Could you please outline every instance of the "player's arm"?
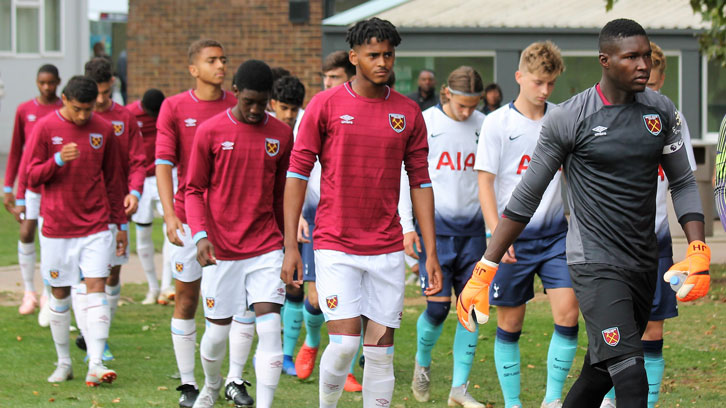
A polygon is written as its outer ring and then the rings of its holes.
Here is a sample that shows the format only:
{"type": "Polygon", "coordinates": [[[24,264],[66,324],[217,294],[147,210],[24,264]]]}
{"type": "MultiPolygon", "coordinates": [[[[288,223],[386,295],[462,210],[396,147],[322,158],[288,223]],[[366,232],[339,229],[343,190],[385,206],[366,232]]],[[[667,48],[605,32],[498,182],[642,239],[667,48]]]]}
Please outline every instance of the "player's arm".
{"type": "Polygon", "coordinates": [[[400,221],[404,238],[404,252],[415,259],[419,259],[418,255],[421,251],[421,243],[418,235],[415,230],[413,211],[411,196],[411,189],[409,185],[409,179],[405,169],[402,169],[401,178],[401,183],[398,208],[398,212],[400,217],[400,221]]]}
{"type": "Polygon", "coordinates": [[[141,132],[137,124],[134,116],[130,114],[130,119],[128,123],[129,145],[129,170],[128,189],[129,193],[124,199],[124,206],[126,214],[129,216],[133,214],[137,211],[139,201],[143,192],[144,180],[145,180],[147,163],[141,132]]]}
{"type": "Polygon", "coordinates": [[[124,210],[123,201],[124,201],[123,192],[126,186],[126,180],[124,180],[121,169],[121,148],[110,128],[104,136],[105,147],[102,167],[106,192],[109,201],[111,213],[110,216],[110,222],[118,225],[118,230],[116,238],[116,255],[121,256],[125,253],[128,245],[128,219],[124,210]]]}
{"type": "Polygon", "coordinates": [[[185,203],[188,223],[192,233],[193,240],[197,248],[197,260],[202,267],[216,264],[216,258],[214,248],[207,235],[206,205],[204,195],[208,191],[212,169],[212,153],[209,146],[209,133],[206,126],[201,126],[197,131],[194,138],[187,174],[187,187],[185,193],[185,203]]]}
{"type": "Polygon", "coordinates": [[[17,190],[15,198],[15,206],[12,211],[13,214],[18,222],[20,222],[24,216],[26,208],[26,203],[25,198],[28,181],[27,172],[28,163],[30,159],[31,151],[30,147],[32,143],[30,136],[26,142],[26,149],[23,151],[18,171],[18,177],[17,190]]]}
{"type": "Polygon", "coordinates": [[[3,202],[7,211],[14,213],[14,206],[13,187],[20,164],[23,151],[23,147],[25,143],[23,132],[23,119],[19,108],[16,112],[10,151],[8,157],[5,174],[5,180],[3,190],[3,202]]]}
{"type": "Polygon", "coordinates": [[[181,239],[177,236],[177,231],[183,235],[184,233],[183,225],[177,216],[174,209],[174,192],[172,170],[177,160],[177,136],[178,132],[174,123],[173,118],[174,114],[173,110],[166,100],[162,104],[159,115],[157,119],[157,129],[155,171],[158,191],[164,214],[164,221],[166,225],[166,233],[169,240],[172,244],[179,246],[183,246],[181,239]]]}
{"type": "Polygon", "coordinates": [[[724,230],[726,230],[726,115],[725,115],[720,127],[720,132],[716,150],[716,162],[714,172],[714,194],[716,206],[716,209],[721,220],[724,230]]]}
{"type": "MultiPolygon", "coordinates": [[[[281,233],[285,234],[284,217],[284,202],[285,186],[287,178],[287,172],[289,167],[291,151],[292,152],[293,138],[291,133],[289,139],[290,140],[277,165],[275,177],[275,184],[273,192],[273,208],[276,221],[281,233]]],[[[297,230],[293,235],[296,240],[297,238],[297,230]]]]}

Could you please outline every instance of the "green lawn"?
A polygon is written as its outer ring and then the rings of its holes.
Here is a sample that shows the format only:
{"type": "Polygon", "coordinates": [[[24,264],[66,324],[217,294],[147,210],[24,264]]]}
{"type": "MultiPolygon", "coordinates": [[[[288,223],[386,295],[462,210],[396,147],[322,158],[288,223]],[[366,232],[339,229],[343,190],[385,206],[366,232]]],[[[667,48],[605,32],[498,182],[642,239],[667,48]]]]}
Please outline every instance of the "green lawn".
{"type": "MultiPolygon", "coordinates": [[[[75,407],[122,407],[176,406],[178,381],[173,378],[176,371],[169,330],[172,307],[139,305],[146,291],[145,285],[125,285],[122,292],[123,298],[131,301],[120,307],[112,329],[110,344],[117,359],[108,365],[118,371],[119,378],[113,385],[92,389],[86,388],[83,380],[86,370],[82,360],[83,354],[73,346],[72,354],[76,379],[57,385],[48,384],[45,379],[54,369],[55,353],[49,330],[38,327],[35,316],[19,316],[15,306],[0,306],[0,349],[3,355],[0,373],[0,407],[31,407],[40,406],[75,407]]],[[[680,306],[681,316],[666,323],[665,349],[666,368],[660,407],[721,407],[726,392],[726,265],[714,266],[711,294],[707,299],[680,306]]],[[[393,407],[445,407],[451,379],[451,350],[456,314],[450,315],[441,338],[433,352],[431,401],[425,404],[414,402],[409,389],[414,361],[416,320],[423,308],[415,289],[409,286],[402,328],[397,332],[395,363],[397,379],[393,407]]],[[[552,327],[548,302],[532,301],[529,306],[521,341],[522,361],[522,400],[526,407],[538,407],[543,397],[546,378],[545,360],[552,327]]],[[[474,396],[496,408],[504,407],[493,364],[493,343],[496,324],[494,319],[480,329],[480,341],[471,377],[470,391],[474,396]]],[[[275,407],[317,407],[317,388],[318,372],[316,368],[311,379],[305,382],[285,376],[281,379],[276,398],[275,407]]],[[[586,344],[584,325],[581,321],[580,344],[575,363],[565,389],[569,389],[581,366],[586,344]]],[[[344,393],[339,407],[358,407],[362,405],[360,394],[344,393]]],[[[245,375],[254,383],[254,373],[249,363],[245,375]]],[[[200,363],[197,361],[197,380],[203,379],[200,363]]],[[[199,341],[203,332],[202,318],[198,322],[199,341]]],[[[2,294],[4,305],[14,295],[2,294]]],[[[356,374],[361,379],[360,369],[356,374]]]]}

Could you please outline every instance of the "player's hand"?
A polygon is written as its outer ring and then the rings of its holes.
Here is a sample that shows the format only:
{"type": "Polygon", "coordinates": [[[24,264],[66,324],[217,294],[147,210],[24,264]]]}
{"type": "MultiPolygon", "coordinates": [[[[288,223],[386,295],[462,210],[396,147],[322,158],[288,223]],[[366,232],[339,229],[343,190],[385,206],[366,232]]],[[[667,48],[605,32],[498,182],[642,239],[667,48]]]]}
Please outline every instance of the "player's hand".
{"type": "Polygon", "coordinates": [[[127,232],[119,229],[116,235],[116,256],[121,256],[125,255],[128,244],[128,237],[127,232]]]}
{"type": "Polygon", "coordinates": [[[687,249],[686,259],[672,266],[664,275],[664,280],[668,283],[675,274],[684,273],[688,275],[685,281],[676,294],[676,298],[681,301],[691,301],[702,297],[706,295],[710,286],[710,278],[709,269],[711,254],[710,248],[702,241],[695,240],[690,243],[687,249]]]}
{"type": "Polygon", "coordinates": [[[415,259],[419,259],[419,254],[422,250],[421,245],[420,238],[415,231],[410,231],[412,232],[404,233],[403,236],[404,252],[409,256],[415,259]]]}
{"type": "Polygon", "coordinates": [[[181,247],[183,246],[183,242],[177,233],[177,230],[183,237],[184,231],[183,224],[175,214],[164,214],[164,221],[166,225],[166,233],[169,240],[171,244],[181,247]]]}
{"type": "Polygon", "coordinates": [[[491,262],[482,257],[475,267],[471,277],[457,299],[457,313],[459,321],[468,331],[473,332],[476,330],[476,323],[483,324],[487,322],[489,317],[489,287],[498,269],[498,264],[491,262]]]}
{"type": "Polygon", "coordinates": [[[305,217],[300,216],[297,231],[297,241],[300,243],[310,243],[310,235],[309,226],[308,222],[303,218],[305,217]]]}
{"type": "Polygon", "coordinates": [[[25,219],[25,216],[26,206],[22,205],[24,206],[14,206],[12,210],[11,209],[11,213],[19,224],[20,223],[25,219]]]}
{"type": "Polygon", "coordinates": [[[4,195],[3,202],[4,206],[8,212],[13,213],[13,210],[15,206],[15,198],[12,192],[8,192],[10,193],[4,193],[4,195]]]}
{"type": "Polygon", "coordinates": [[[138,198],[133,194],[127,194],[124,199],[124,204],[125,214],[128,216],[135,214],[138,208],[138,198]]]}
{"type": "Polygon", "coordinates": [[[517,261],[513,245],[509,247],[509,248],[504,254],[502,258],[501,263],[507,263],[509,264],[518,262],[517,261]]]}
{"type": "Polygon", "coordinates": [[[211,242],[206,238],[202,238],[196,243],[197,249],[197,260],[202,267],[212,265],[216,265],[217,262],[214,248],[211,242]]]}
{"type": "Polygon", "coordinates": [[[297,288],[301,287],[303,283],[302,277],[303,265],[299,250],[295,247],[291,248],[286,247],[280,277],[285,284],[292,285],[297,288]],[[294,280],[294,274],[297,269],[298,273],[298,279],[294,280]]]}
{"type": "Polygon", "coordinates": [[[428,287],[423,291],[426,296],[432,296],[438,293],[442,290],[443,284],[442,285],[443,280],[442,271],[436,254],[431,255],[427,254],[426,267],[428,275],[428,287]]]}
{"type": "Polygon", "coordinates": [[[68,143],[61,148],[60,155],[61,160],[66,163],[77,159],[80,157],[80,152],[78,148],[76,143],[68,143]]]}

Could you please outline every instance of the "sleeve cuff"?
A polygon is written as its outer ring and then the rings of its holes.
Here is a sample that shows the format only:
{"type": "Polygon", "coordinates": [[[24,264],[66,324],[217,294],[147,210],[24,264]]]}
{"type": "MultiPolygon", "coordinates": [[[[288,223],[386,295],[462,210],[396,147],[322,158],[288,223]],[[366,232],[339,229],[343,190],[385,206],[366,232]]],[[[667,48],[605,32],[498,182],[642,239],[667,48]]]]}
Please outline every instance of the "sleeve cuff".
{"type": "Polygon", "coordinates": [[[155,164],[156,165],[168,165],[173,167],[174,165],[171,161],[162,159],[156,159],[155,164]]]}
{"type": "Polygon", "coordinates": [[[694,221],[705,222],[705,218],[703,214],[699,213],[689,213],[685,214],[679,218],[679,224],[683,225],[687,223],[687,222],[694,221]]]}
{"type": "Polygon", "coordinates": [[[522,216],[511,211],[507,208],[505,208],[504,212],[503,210],[502,218],[507,218],[512,220],[513,221],[518,222],[524,224],[528,224],[530,220],[530,217],[528,217],[522,216]]]}
{"type": "Polygon", "coordinates": [[[4,186],[3,191],[5,193],[12,193],[13,189],[11,186],[4,186]]]}
{"type": "Polygon", "coordinates": [[[432,183],[425,183],[420,185],[420,188],[432,188],[432,183]]]}
{"type": "Polygon", "coordinates": [[[123,223],[125,224],[119,224],[119,229],[122,231],[128,231],[129,229],[129,224],[127,223],[123,223]]]}
{"type": "Polygon", "coordinates": [[[136,198],[140,200],[141,198],[141,193],[136,190],[133,190],[129,193],[135,196],[136,198]]]}
{"type": "Polygon", "coordinates": [[[60,152],[56,152],[54,155],[54,159],[56,163],[59,167],[61,167],[66,163],[61,159],[61,155],[60,152]]]}
{"type": "Polygon", "coordinates": [[[25,206],[26,204],[25,199],[17,199],[15,205],[18,206],[25,206]]]}
{"type": "Polygon", "coordinates": [[[296,178],[307,181],[309,180],[309,177],[307,177],[298,173],[292,172],[293,171],[288,171],[286,175],[287,178],[296,178]]]}
{"type": "Polygon", "coordinates": [[[206,231],[200,231],[193,236],[193,241],[195,245],[202,239],[207,238],[207,234],[206,231]]]}

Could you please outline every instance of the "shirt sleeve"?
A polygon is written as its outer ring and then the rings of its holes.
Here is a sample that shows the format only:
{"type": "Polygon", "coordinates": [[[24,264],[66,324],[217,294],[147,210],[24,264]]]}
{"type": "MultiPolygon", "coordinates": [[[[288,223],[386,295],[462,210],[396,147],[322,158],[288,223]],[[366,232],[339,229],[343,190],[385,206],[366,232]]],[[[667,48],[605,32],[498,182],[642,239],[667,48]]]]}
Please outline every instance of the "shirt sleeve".
{"type": "Polygon", "coordinates": [[[197,237],[201,237],[207,233],[206,218],[206,206],[204,196],[208,189],[211,178],[212,166],[212,156],[209,144],[210,132],[206,126],[202,126],[196,131],[193,143],[190,157],[187,185],[185,192],[185,205],[187,220],[189,225],[195,242],[197,241],[197,237]]]}
{"type": "Polygon", "coordinates": [[[421,188],[432,187],[431,180],[428,171],[428,153],[427,128],[421,112],[422,111],[418,110],[414,122],[414,127],[408,141],[403,159],[406,172],[409,179],[409,186],[412,188],[421,188]]]}
{"type": "Polygon", "coordinates": [[[474,168],[476,170],[483,171],[494,174],[498,174],[502,142],[500,137],[501,133],[498,128],[494,117],[487,116],[484,120],[481,128],[474,168]]]}
{"type": "Polygon", "coordinates": [[[4,187],[4,192],[11,192],[16,178],[18,174],[18,170],[21,162],[24,146],[27,141],[23,132],[24,126],[23,117],[20,107],[16,112],[14,126],[12,136],[11,146],[8,157],[8,162],[6,167],[4,187]]]}
{"type": "Polygon", "coordinates": [[[289,167],[291,154],[293,146],[293,136],[290,134],[289,142],[278,163],[275,178],[275,183],[273,195],[273,207],[275,218],[281,233],[284,233],[284,221],[283,202],[286,178],[287,178],[287,172],[289,167]]]}
{"type": "Polygon", "coordinates": [[[178,133],[174,119],[174,109],[168,99],[162,103],[156,124],[157,130],[156,147],[155,151],[156,159],[156,164],[170,164],[175,167],[178,163],[177,151],[178,133]]]}
{"type": "Polygon", "coordinates": [[[726,231],[726,114],[721,123],[718,141],[716,150],[715,177],[715,184],[714,193],[716,208],[717,211],[725,231],[726,231]]]}
{"type": "Polygon", "coordinates": [[[106,146],[104,150],[103,165],[104,181],[109,202],[111,212],[109,221],[120,226],[128,222],[128,218],[125,213],[123,203],[124,199],[123,194],[125,183],[122,176],[121,165],[121,155],[120,146],[110,127],[104,136],[106,142],[106,146]]]}
{"type": "Polygon", "coordinates": [[[326,133],[327,122],[325,112],[325,104],[322,98],[313,97],[306,110],[306,112],[301,121],[296,139],[291,153],[289,169],[288,168],[287,177],[301,178],[307,181],[318,155],[321,153],[323,137],[326,133]]]}
{"type": "Polygon", "coordinates": [[[137,124],[134,115],[130,114],[130,119],[128,124],[129,128],[129,170],[128,191],[137,196],[140,200],[140,196],[143,191],[144,182],[146,175],[147,161],[141,131],[137,124]]]}
{"type": "Polygon", "coordinates": [[[399,202],[398,207],[398,211],[400,218],[400,222],[404,234],[415,231],[413,210],[412,207],[412,202],[410,194],[410,189],[408,176],[404,168],[402,168],[401,177],[399,202]]]}
{"type": "Polygon", "coordinates": [[[509,201],[502,215],[520,223],[528,223],[539,205],[543,195],[555,174],[561,166],[565,158],[574,149],[575,134],[573,113],[563,108],[555,108],[547,117],[542,126],[540,136],[527,171],[513,192],[509,201]]]}
{"type": "Polygon", "coordinates": [[[678,110],[678,116],[681,121],[681,134],[682,138],[692,172],[697,170],[697,166],[694,155],[691,140],[690,132],[686,121],[684,116],[678,110]]]}
{"type": "Polygon", "coordinates": [[[32,134],[27,136],[28,137],[25,143],[25,148],[22,155],[18,170],[18,183],[16,195],[16,205],[25,205],[25,194],[27,189],[28,183],[27,171],[28,163],[30,159],[30,149],[29,147],[32,143],[31,138],[32,134]]]}

